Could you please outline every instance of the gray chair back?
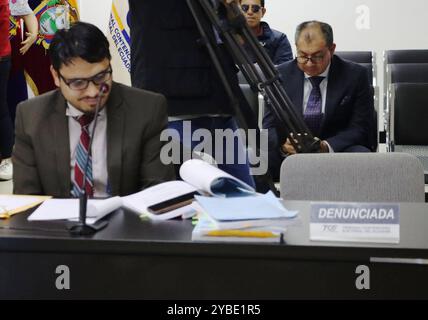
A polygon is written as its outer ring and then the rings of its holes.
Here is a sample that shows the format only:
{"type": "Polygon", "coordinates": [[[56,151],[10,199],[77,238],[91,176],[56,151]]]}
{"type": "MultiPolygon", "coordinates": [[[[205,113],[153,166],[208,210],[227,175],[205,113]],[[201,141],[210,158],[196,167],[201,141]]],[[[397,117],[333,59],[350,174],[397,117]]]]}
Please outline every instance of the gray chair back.
{"type": "Polygon", "coordinates": [[[389,64],[387,68],[388,78],[389,83],[401,83],[405,82],[410,83],[428,83],[428,63],[403,63],[399,64],[389,64]]]}
{"type": "Polygon", "coordinates": [[[289,200],[332,201],[378,202],[425,202],[424,185],[424,173],[422,165],[417,158],[411,155],[402,153],[321,153],[319,154],[298,154],[287,157],[282,163],[280,177],[280,191],[282,199],[289,200]]]}
{"type": "Polygon", "coordinates": [[[373,62],[373,52],[371,51],[335,51],[335,54],[341,57],[341,58],[361,64],[362,63],[368,63],[372,64],[373,62]]]}
{"type": "Polygon", "coordinates": [[[385,51],[384,58],[386,64],[401,63],[428,63],[428,50],[424,49],[404,49],[402,50],[389,50],[385,51]]]}
{"type": "Polygon", "coordinates": [[[392,130],[391,134],[396,145],[421,145],[428,148],[428,130],[427,126],[428,112],[428,83],[396,83],[391,86],[392,94],[392,108],[391,112],[392,130]]]}

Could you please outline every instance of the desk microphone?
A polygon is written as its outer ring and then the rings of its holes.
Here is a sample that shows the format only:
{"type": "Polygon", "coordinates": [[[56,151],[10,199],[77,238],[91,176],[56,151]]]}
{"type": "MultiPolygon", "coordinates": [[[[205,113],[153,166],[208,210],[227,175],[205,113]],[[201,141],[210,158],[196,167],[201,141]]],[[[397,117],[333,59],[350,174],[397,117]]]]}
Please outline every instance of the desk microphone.
{"type": "Polygon", "coordinates": [[[86,177],[88,169],[89,161],[90,156],[92,152],[92,144],[96,128],[98,115],[102,97],[108,92],[109,86],[105,83],[101,84],[99,91],[97,103],[95,109],[94,125],[93,126],[92,132],[89,137],[89,145],[88,152],[86,156],[84,169],[83,176],[83,185],[82,190],[79,195],[79,222],[69,227],[69,232],[73,235],[89,235],[93,234],[107,226],[108,221],[104,221],[98,222],[92,225],[86,225],[87,209],[86,177]]]}

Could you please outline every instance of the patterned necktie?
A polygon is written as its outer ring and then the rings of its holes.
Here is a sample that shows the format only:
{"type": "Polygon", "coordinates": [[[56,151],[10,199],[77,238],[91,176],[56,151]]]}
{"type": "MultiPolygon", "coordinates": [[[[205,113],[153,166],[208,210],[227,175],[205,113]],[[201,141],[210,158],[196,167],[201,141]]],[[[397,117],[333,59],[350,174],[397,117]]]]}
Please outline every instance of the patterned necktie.
{"type": "MultiPolygon", "coordinates": [[[[74,177],[73,190],[71,191],[71,195],[78,198],[83,189],[83,180],[85,168],[86,161],[89,149],[89,144],[90,140],[89,129],[88,129],[90,124],[94,118],[94,114],[86,114],[79,117],[74,118],[81,126],[81,133],[79,142],[77,146],[76,151],[74,171],[74,177]]],[[[92,163],[92,157],[89,151],[89,156],[86,179],[85,190],[86,188],[86,193],[89,197],[93,196],[93,186],[92,163]]]]}
{"type": "Polygon", "coordinates": [[[322,99],[320,87],[320,84],[325,77],[316,76],[308,78],[312,85],[312,89],[309,98],[304,114],[304,120],[308,127],[311,131],[314,136],[318,136],[320,133],[320,129],[323,116],[322,111],[322,99]]]}

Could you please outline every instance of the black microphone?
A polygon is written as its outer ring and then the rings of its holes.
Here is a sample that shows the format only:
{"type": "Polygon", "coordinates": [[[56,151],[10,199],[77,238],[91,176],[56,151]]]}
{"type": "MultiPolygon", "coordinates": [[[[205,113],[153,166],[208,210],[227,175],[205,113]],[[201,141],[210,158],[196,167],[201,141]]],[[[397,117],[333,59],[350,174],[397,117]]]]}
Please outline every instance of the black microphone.
{"type": "Polygon", "coordinates": [[[87,209],[86,177],[88,169],[89,161],[92,151],[92,145],[95,132],[96,128],[98,115],[102,97],[107,93],[109,89],[109,85],[103,83],[100,87],[98,95],[97,103],[95,108],[94,119],[94,123],[92,131],[89,137],[89,143],[88,152],[86,156],[84,169],[83,176],[83,184],[82,191],[79,195],[79,222],[71,226],[69,230],[72,235],[89,235],[93,234],[107,226],[108,221],[101,221],[91,225],[86,225],[87,209]]]}

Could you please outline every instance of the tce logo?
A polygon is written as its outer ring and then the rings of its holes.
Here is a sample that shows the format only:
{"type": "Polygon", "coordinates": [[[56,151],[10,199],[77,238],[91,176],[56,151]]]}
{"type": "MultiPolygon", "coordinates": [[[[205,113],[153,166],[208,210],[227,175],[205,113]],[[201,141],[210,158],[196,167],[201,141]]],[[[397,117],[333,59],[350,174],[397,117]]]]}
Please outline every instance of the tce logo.
{"type": "Polygon", "coordinates": [[[323,225],[323,231],[333,232],[333,233],[337,232],[337,225],[323,225]]]}

